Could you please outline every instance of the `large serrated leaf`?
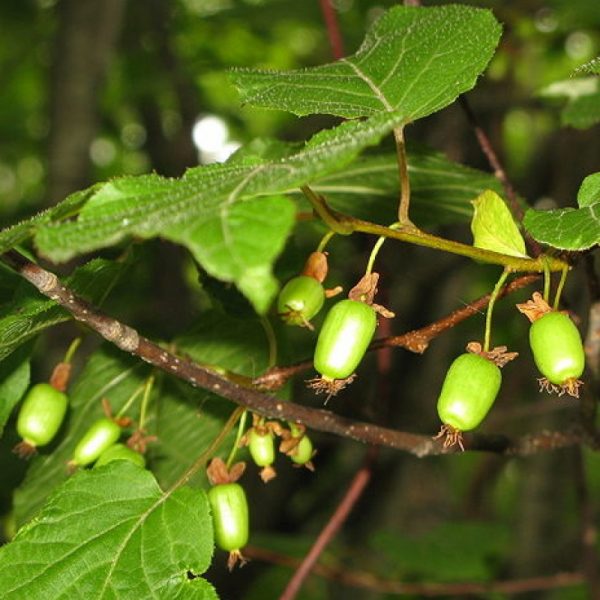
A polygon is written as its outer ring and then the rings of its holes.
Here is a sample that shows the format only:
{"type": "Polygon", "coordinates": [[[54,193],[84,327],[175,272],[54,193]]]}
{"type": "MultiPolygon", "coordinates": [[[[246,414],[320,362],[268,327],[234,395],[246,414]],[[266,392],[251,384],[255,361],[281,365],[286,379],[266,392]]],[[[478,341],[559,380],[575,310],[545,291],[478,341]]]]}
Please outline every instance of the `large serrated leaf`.
{"type": "Polygon", "coordinates": [[[182,179],[168,179],[153,175],[120,178],[98,187],[76,219],[38,224],[36,242],[41,253],[57,261],[66,260],[78,254],[111,245],[133,235],[145,238],[160,236],[186,246],[202,266],[215,277],[234,282],[247,296],[259,312],[265,312],[276,291],[271,275],[272,264],[288,236],[292,223],[293,208],[279,194],[293,187],[299,187],[348,164],[367,146],[375,144],[402,121],[397,113],[387,113],[362,122],[348,122],[314,136],[303,148],[284,158],[243,160],[191,169],[182,179]],[[265,215],[271,221],[256,239],[257,225],[265,226],[265,215]]]}
{"type": "Polygon", "coordinates": [[[476,247],[513,256],[527,257],[525,243],[508,207],[499,195],[488,189],[473,201],[474,211],[471,227],[474,240],[472,244],[476,247]]]}
{"type": "MultiPolygon", "coordinates": [[[[492,189],[499,193],[502,189],[497,179],[492,175],[451,161],[439,153],[430,150],[410,149],[408,164],[411,187],[411,219],[422,227],[469,221],[473,213],[471,201],[487,189],[492,189]]],[[[396,219],[399,188],[397,158],[395,154],[367,156],[337,172],[315,181],[311,186],[313,190],[324,195],[334,209],[367,220],[387,224],[396,219]]]]}
{"type": "MultiPolygon", "coordinates": [[[[47,328],[73,318],[70,314],[55,302],[44,297],[29,283],[22,281],[16,292],[11,304],[7,306],[0,317],[0,361],[21,345],[47,328]]],[[[65,279],[65,283],[77,294],[95,304],[100,303],[112,288],[120,275],[127,266],[127,262],[120,262],[96,259],[79,268],[69,277],[65,279]]]]}
{"type": "Polygon", "coordinates": [[[53,220],[64,218],[76,213],[87,200],[97,187],[96,185],[91,188],[73,193],[57,205],[51,208],[37,214],[30,219],[24,221],[13,226],[0,231],[0,253],[3,253],[11,249],[20,244],[33,235],[35,231],[35,227],[53,220]]]}
{"type": "Polygon", "coordinates": [[[240,70],[233,72],[232,77],[240,92],[243,101],[257,106],[286,110],[299,115],[322,113],[351,118],[374,115],[382,111],[399,111],[408,122],[430,114],[452,103],[459,94],[471,89],[491,58],[500,37],[501,28],[490,11],[463,6],[451,5],[439,7],[422,8],[398,6],[393,8],[379,18],[369,30],[362,45],[355,54],[330,64],[289,72],[272,72],[256,70],[240,70]]]}
{"type": "Polygon", "coordinates": [[[577,199],[580,208],[568,208],[543,211],[531,209],[526,212],[524,220],[524,225],[532,237],[539,242],[561,249],[575,251],[586,250],[600,243],[600,173],[596,173],[585,178],[578,193],[577,199]]]}
{"type": "Polygon", "coordinates": [[[167,493],[161,490],[151,473],[125,461],[116,461],[98,469],[75,474],[55,492],[36,519],[21,530],[13,541],[0,550],[0,588],[4,599],[80,598],[99,600],[134,598],[213,599],[218,598],[211,585],[200,577],[190,578],[189,574],[200,575],[209,567],[213,548],[212,524],[206,495],[203,491],[183,488],[167,493]]]}

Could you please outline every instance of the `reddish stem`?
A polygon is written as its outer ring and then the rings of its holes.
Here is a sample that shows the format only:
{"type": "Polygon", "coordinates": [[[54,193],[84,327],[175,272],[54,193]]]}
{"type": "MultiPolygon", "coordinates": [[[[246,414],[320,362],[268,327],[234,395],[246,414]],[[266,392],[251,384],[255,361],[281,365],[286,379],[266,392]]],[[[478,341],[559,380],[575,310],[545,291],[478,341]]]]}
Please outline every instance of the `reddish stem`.
{"type": "Polygon", "coordinates": [[[371,461],[372,453],[368,452],[364,465],[355,475],[342,500],[326,525],[321,532],[310,550],[301,563],[278,600],[293,600],[299,592],[302,585],[314,567],[325,548],[334,537],[344,523],[369,482],[371,475],[371,461]]]}
{"type": "Polygon", "coordinates": [[[320,0],[320,4],[327,30],[328,37],[331,48],[332,55],[336,61],[344,57],[345,53],[344,54],[343,42],[338,23],[336,12],[332,5],[331,0],[320,0]]]}

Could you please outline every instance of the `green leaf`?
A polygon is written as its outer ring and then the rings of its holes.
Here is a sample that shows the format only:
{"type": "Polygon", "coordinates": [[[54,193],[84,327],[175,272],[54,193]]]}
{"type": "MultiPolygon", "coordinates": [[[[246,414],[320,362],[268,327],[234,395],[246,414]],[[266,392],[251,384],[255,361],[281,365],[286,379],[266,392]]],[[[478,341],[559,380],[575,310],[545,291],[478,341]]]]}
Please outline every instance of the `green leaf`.
{"type": "Polygon", "coordinates": [[[213,547],[212,525],[206,496],[203,491],[184,487],[168,494],[161,490],[151,473],[125,461],[117,461],[100,468],[75,474],[56,491],[35,520],[19,531],[15,539],[0,550],[0,587],[3,599],[44,598],[84,598],[88,600],[136,598],[166,598],[217,599],[214,589],[202,578],[189,579],[188,574],[201,575],[210,565],[213,547]]]}
{"type": "Polygon", "coordinates": [[[577,194],[577,201],[580,208],[587,207],[592,205],[600,201],[600,172],[587,176],[583,181],[577,194]]]}
{"type": "Polygon", "coordinates": [[[383,111],[398,111],[409,122],[433,113],[450,104],[462,93],[472,88],[492,57],[502,29],[490,11],[463,6],[451,5],[426,8],[397,6],[385,13],[371,26],[360,48],[355,54],[330,64],[288,72],[273,72],[257,70],[237,70],[232,73],[233,82],[240,90],[242,101],[253,105],[290,111],[298,115],[322,113],[351,118],[373,115],[383,111]]]}
{"type": "MultiPolygon", "coordinates": [[[[488,188],[501,193],[501,185],[493,175],[451,161],[441,154],[430,150],[410,148],[409,152],[408,165],[411,187],[411,219],[422,227],[469,221],[473,215],[472,200],[488,188]]],[[[396,219],[399,188],[397,158],[395,154],[367,156],[337,172],[319,179],[311,185],[312,189],[324,195],[334,209],[367,220],[388,224],[396,219]]]]}
{"type": "Polygon", "coordinates": [[[0,436],[2,433],[6,423],[14,407],[19,401],[29,386],[30,380],[30,364],[31,346],[27,345],[21,347],[8,358],[0,363],[0,436]]]}
{"type": "Polygon", "coordinates": [[[261,159],[254,156],[226,163],[190,169],[182,179],[168,179],[153,175],[120,178],[98,187],[76,219],[40,224],[37,229],[36,242],[40,252],[55,261],[64,261],[78,254],[115,244],[132,235],[147,238],[160,236],[186,246],[206,271],[215,277],[232,282],[249,298],[259,312],[264,312],[277,291],[271,272],[272,264],[283,246],[293,224],[294,208],[280,193],[299,187],[348,164],[366,147],[376,143],[401,122],[396,113],[387,113],[362,122],[348,122],[314,136],[303,148],[284,158],[261,159]]]}
{"type": "Polygon", "coordinates": [[[85,190],[76,192],[68,197],[60,203],[51,208],[37,214],[32,218],[0,231],[0,253],[3,253],[11,249],[20,244],[33,235],[36,226],[49,222],[55,219],[65,218],[77,212],[83,205],[98,186],[93,186],[85,190]]]}
{"type": "MultiPolygon", "coordinates": [[[[7,356],[22,344],[49,327],[68,320],[72,318],[68,312],[54,302],[41,295],[31,284],[22,281],[16,292],[11,304],[6,306],[0,319],[0,361],[7,356]]],[[[91,302],[97,304],[103,299],[112,288],[123,271],[128,266],[126,262],[120,262],[96,259],[79,268],[69,277],[65,279],[65,283],[77,294],[91,302]]]]}
{"type": "Polygon", "coordinates": [[[588,128],[600,121],[600,78],[593,76],[555,82],[542,90],[539,95],[550,98],[565,98],[567,102],[561,113],[562,124],[582,129],[588,128]]]}
{"type": "Polygon", "coordinates": [[[585,178],[578,193],[577,199],[580,208],[567,208],[544,211],[531,209],[526,212],[523,225],[536,241],[561,249],[576,251],[588,249],[600,243],[600,173],[595,173],[585,178]]]}
{"type": "MultiPolygon", "coordinates": [[[[157,402],[155,424],[149,422],[153,432],[158,436],[158,443],[150,446],[150,464],[162,486],[168,486],[178,479],[194,458],[199,456],[219,433],[234,407],[230,402],[205,390],[194,389],[179,380],[169,380],[161,387],[157,402]]],[[[182,337],[175,341],[180,351],[202,364],[213,365],[241,375],[256,376],[266,370],[268,363],[268,345],[264,329],[258,319],[240,319],[212,311],[202,315],[201,321],[182,337]]],[[[206,480],[204,472],[195,475],[193,483],[204,484],[206,480]]],[[[232,440],[225,444],[224,449],[230,447],[232,440]]]]}
{"type": "Polygon", "coordinates": [[[508,207],[499,195],[489,189],[480,195],[477,199],[473,201],[474,211],[471,227],[474,239],[473,246],[513,256],[527,257],[525,243],[508,207]]]}
{"type": "Polygon", "coordinates": [[[577,68],[574,72],[576,74],[582,73],[586,73],[600,75],[600,56],[599,56],[584,64],[577,68]]]}

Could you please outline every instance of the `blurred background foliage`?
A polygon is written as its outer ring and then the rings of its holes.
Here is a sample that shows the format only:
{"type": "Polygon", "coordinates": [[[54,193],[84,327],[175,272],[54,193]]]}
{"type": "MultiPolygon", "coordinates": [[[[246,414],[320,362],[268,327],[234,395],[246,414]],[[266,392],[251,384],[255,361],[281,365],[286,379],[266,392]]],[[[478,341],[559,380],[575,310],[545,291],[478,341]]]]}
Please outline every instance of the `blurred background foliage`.
{"type": "MultiPolygon", "coordinates": [[[[0,226],[7,226],[94,182],[125,174],[157,173],[177,177],[189,166],[221,160],[257,136],[297,142],[335,121],[323,115],[299,119],[283,113],[242,107],[226,73],[231,67],[298,68],[332,60],[318,0],[23,0],[0,3],[0,226]]],[[[588,499],[581,487],[588,474],[591,498],[600,499],[599,457],[576,449],[514,460],[469,454],[420,460],[388,450],[379,451],[369,491],[360,501],[344,531],[322,559],[336,570],[414,582],[475,581],[544,575],[581,569],[581,515],[588,499]]],[[[505,30],[496,57],[468,100],[502,158],[520,195],[539,206],[572,206],[581,179],[600,167],[599,126],[584,129],[565,127],[560,113],[565,100],[540,94],[550,84],[569,79],[574,69],[600,54],[600,3],[596,0],[482,0],[470,4],[493,9],[505,30]]],[[[265,489],[258,478],[247,481],[253,509],[253,544],[282,557],[302,557],[365,455],[360,444],[315,434],[317,474],[286,470],[265,489]]],[[[409,431],[436,432],[435,399],[448,364],[469,340],[481,337],[483,317],[469,320],[434,342],[423,357],[398,350],[368,357],[363,370],[379,376],[361,376],[348,392],[331,402],[332,410],[409,431]]],[[[166,340],[197,321],[214,297],[224,294],[223,307],[239,316],[245,310],[213,281],[199,285],[195,267],[180,249],[159,241],[138,247],[136,266],[115,289],[104,307],[149,334],[166,340]]],[[[387,243],[380,254],[381,300],[399,315],[382,333],[398,333],[427,324],[491,289],[498,270],[423,249],[387,243]]],[[[507,367],[501,401],[484,425],[484,430],[517,434],[556,427],[577,419],[576,404],[539,395],[527,360],[507,367]]],[[[408,138],[473,167],[490,170],[460,107],[455,105],[406,129],[408,138]]],[[[255,560],[241,571],[226,575],[219,555],[209,577],[225,597],[272,598],[281,590],[292,571],[255,560]]],[[[394,1],[334,0],[347,54],[356,50],[369,23],[394,1]]],[[[351,284],[360,273],[371,239],[335,239],[331,245],[331,281],[351,284]]],[[[528,356],[524,320],[514,314],[513,300],[499,304],[494,339],[528,356]]],[[[322,230],[310,223],[301,225],[277,267],[282,281],[296,272],[322,230]]],[[[385,598],[387,593],[346,586],[332,578],[312,577],[301,598],[385,598]]],[[[74,329],[60,326],[38,344],[34,373],[46,373],[74,329]]],[[[313,340],[306,331],[282,331],[284,363],[308,356],[313,340]]],[[[23,475],[23,466],[3,457],[2,507],[9,511],[11,491],[23,475]]],[[[574,273],[565,300],[585,320],[587,305],[583,276],[574,273]]],[[[532,598],[586,598],[584,586],[533,593],[532,598]]],[[[442,235],[469,241],[468,226],[445,225],[442,235]]],[[[297,400],[319,406],[298,381],[294,388],[297,400]]]]}

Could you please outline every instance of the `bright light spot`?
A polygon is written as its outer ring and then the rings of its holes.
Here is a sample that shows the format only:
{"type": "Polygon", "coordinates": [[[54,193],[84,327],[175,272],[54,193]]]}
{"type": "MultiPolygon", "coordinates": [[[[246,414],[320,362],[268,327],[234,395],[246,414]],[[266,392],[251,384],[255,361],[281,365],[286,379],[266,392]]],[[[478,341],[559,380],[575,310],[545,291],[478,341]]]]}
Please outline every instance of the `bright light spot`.
{"type": "Polygon", "coordinates": [[[590,36],[586,32],[577,31],[579,32],[574,32],[568,36],[565,42],[565,51],[570,58],[577,60],[581,60],[589,58],[593,53],[593,42],[590,36]]]}
{"type": "Polygon", "coordinates": [[[552,9],[545,7],[537,11],[534,18],[535,27],[541,32],[545,33],[549,33],[556,30],[558,23],[558,19],[555,13],[552,9]]]}
{"type": "Polygon", "coordinates": [[[227,141],[229,132],[226,123],[219,117],[210,115],[197,120],[193,128],[192,132],[193,142],[200,152],[213,153],[219,151],[227,141]]]}
{"type": "Polygon", "coordinates": [[[107,166],[115,160],[117,153],[116,146],[111,140],[104,138],[97,138],[90,144],[90,156],[93,163],[100,167],[107,166]]]}
{"type": "Polygon", "coordinates": [[[137,149],[141,147],[146,140],[146,131],[144,127],[138,123],[133,122],[127,124],[122,128],[121,135],[121,140],[128,149],[137,149]]]}

